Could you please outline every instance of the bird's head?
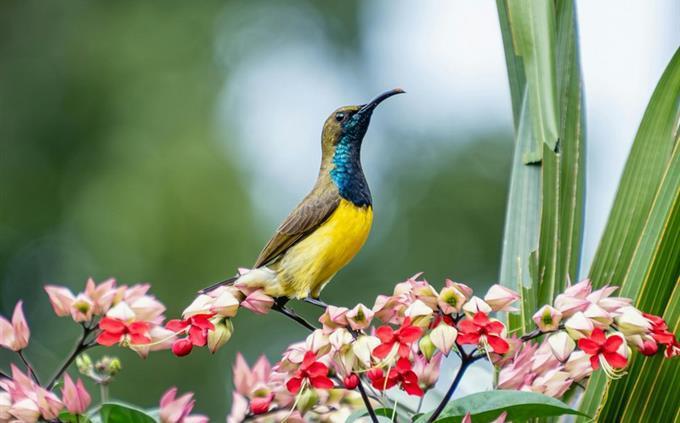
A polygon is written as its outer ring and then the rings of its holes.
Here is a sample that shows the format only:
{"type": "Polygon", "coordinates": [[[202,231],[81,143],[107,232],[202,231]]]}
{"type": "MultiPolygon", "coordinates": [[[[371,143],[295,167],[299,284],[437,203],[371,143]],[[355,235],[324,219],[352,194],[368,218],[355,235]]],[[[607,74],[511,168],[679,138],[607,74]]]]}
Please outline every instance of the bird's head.
{"type": "Polygon", "coordinates": [[[378,96],[367,104],[341,107],[334,111],[325,121],[322,134],[322,145],[324,156],[331,157],[335,152],[337,147],[341,145],[346,147],[358,150],[367,131],[373,111],[381,102],[394,95],[404,93],[402,89],[398,88],[386,92],[378,96]]]}

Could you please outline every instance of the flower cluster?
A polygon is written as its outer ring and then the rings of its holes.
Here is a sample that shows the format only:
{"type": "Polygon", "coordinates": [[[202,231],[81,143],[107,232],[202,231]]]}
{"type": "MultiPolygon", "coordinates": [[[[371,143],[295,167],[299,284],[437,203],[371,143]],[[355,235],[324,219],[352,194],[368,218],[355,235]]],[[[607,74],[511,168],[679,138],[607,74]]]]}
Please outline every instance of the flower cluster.
{"type": "Polygon", "coordinates": [[[150,284],[125,285],[117,286],[116,281],[111,278],[97,285],[91,277],[86,283],[85,290],[75,296],[68,288],[51,285],[45,287],[52,306],[57,316],[70,316],[74,321],[82,324],[90,330],[99,327],[96,343],[106,346],[118,345],[131,348],[141,356],[146,357],[150,351],[168,349],[175,333],[163,327],[165,306],[153,296],[148,294],[150,284]]]}
{"type": "Polygon", "coordinates": [[[64,409],[73,414],[83,414],[90,404],[91,398],[80,379],[74,382],[68,374],[65,375],[61,398],[55,393],[42,387],[29,376],[21,371],[18,367],[11,364],[11,379],[0,379],[0,421],[18,421],[30,423],[40,420],[56,420],[64,409]]]}
{"type": "Polygon", "coordinates": [[[602,368],[609,377],[618,378],[624,374],[633,348],[645,355],[654,355],[663,347],[665,356],[669,358],[680,354],[680,345],[662,318],[641,312],[631,305],[630,299],[611,296],[617,287],[606,286],[593,292],[590,280],[585,280],[571,286],[555,298],[553,305],[545,305],[532,317],[541,334],[548,334],[540,345],[515,339],[510,342],[516,345],[511,356],[499,359],[497,364],[502,366],[499,374],[498,387],[504,389],[527,390],[559,398],[574,384],[587,377],[594,371],[602,368]]]}

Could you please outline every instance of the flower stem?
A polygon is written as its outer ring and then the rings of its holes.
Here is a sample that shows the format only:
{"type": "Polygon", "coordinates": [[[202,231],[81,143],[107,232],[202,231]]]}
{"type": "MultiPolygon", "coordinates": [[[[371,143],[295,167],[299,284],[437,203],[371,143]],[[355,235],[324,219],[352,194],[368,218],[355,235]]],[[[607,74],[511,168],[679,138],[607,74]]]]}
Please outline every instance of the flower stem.
{"type": "Polygon", "coordinates": [[[108,402],[108,396],[109,398],[108,391],[108,384],[106,383],[101,383],[99,384],[100,388],[100,403],[103,404],[107,402],[108,402]]]}
{"type": "Polygon", "coordinates": [[[468,356],[459,345],[458,347],[461,356],[461,365],[452,382],[448,390],[440,403],[428,419],[427,422],[430,423],[434,422],[444,409],[450,400],[463,377],[468,367],[473,363],[481,358],[487,356],[483,354],[475,356],[473,351],[468,356]]]}
{"type": "Polygon", "coordinates": [[[370,404],[370,400],[364,388],[363,383],[360,379],[358,386],[357,384],[357,386],[362,398],[372,422],[374,423],[378,423],[378,420],[374,410],[373,409],[372,405],[370,404]]]}
{"type": "Polygon", "coordinates": [[[24,364],[30,377],[31,377],[36,384],[40,385],[40,381],[39,383],[38,377],[33,367],[24,355],[23,350],[18,350],[17,353],[21,360],[24,364]]]}
{"type": "Polygon", "coordinates": [[[275,304],[271,309],[280,313],[294,321],[309,330],[312,331],[316,330],[317,328],[296,313],[292,310],[288,308],[284,305],[280,305],[275,303],[275,304]]]}
{"type": "Polygon", "coordinates": [[[93,327],[83,325],[83,331],[80,338],[74,347],[72,351],[67,357],[60,367],[50,380],[46,387],[47,390],[51,390],[56,382],[63,374],[79,354],[92,347],[97,344],[87,340],[90,334],[94,332],[93,327]]]}

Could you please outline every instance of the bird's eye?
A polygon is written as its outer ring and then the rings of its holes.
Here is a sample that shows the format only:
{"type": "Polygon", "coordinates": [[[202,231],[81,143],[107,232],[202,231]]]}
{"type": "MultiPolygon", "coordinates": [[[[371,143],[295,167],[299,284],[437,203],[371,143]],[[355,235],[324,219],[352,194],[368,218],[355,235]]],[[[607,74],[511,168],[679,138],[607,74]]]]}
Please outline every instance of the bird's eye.
{"type": "Polygon", "coordinates": [[[345,113],[341,112],[337,112],[335,116],[335,120],[338,122],[341,122],[345,117],[345,113]]]}

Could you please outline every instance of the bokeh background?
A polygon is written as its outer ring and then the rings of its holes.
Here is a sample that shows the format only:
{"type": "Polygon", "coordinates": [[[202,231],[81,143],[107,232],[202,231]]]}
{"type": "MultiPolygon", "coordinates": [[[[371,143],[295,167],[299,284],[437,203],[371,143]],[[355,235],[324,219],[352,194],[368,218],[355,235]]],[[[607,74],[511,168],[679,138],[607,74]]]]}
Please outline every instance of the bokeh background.
{"type": "MultiPolygon", "coordinates": [[[[169,317],[179,314],[198,288],[232,274],[237,266],[249,266],[278,223],[310,188],[318,170],[320,129],[324,118],[339,105],[363,103],[385,89],[403,87],[409,93],[386,102],[377,110],[364,146],[364,165],[374,196],[376,217],[373,232],[364,250],[323,293],[334,304],[368,303],[395,283],[421,271],[437,285],[447,276],[484,290],[497,276],[512,143],[512,118],[495,2],[445,1],[342,1],[223,1],[183,2],[6,0],[0,3],[0,314],[7,316],[18,298],[24,299],[33,337],[27,354],[44,374],[51,373],[79,331],[69,319],[56,319],[41,288],[47,281],[80,290],[89,275],[98,280],[113,276],[122,283],[151,282],[153,293],[167,305],[169,317]]],[[[655,83],[680,41],[680,4],[672,0],[638,1],[578,1],[589,135],[587,220],[584,265],[588,265],[600,235],[629,146],[655,83]]],[[[180,360],[165,352],[153,354],[144,362],[126,351],[112,350],[123,359],[124,370],[112,387],[112,397],[152,407],[170,384],[197,393],[197,409],[219,420],[227,413],[231,396],[230,364],[238,350],[252,361],[263,352],[274,360],[287,344],[305,334],[277,315],[261,317],[244,312],[238,316],[233,341],[213,357],[203,350],[180,360]]],[[[461,394],[490,382],[485,368],[478,368],[480,378],[469,376],[461,394]]],[[[13,356],[0,351],[0,368],[6,371],[13,356]]],[[[316,311],[302,304],[296,308],[311,317],[316,311]]]]}

